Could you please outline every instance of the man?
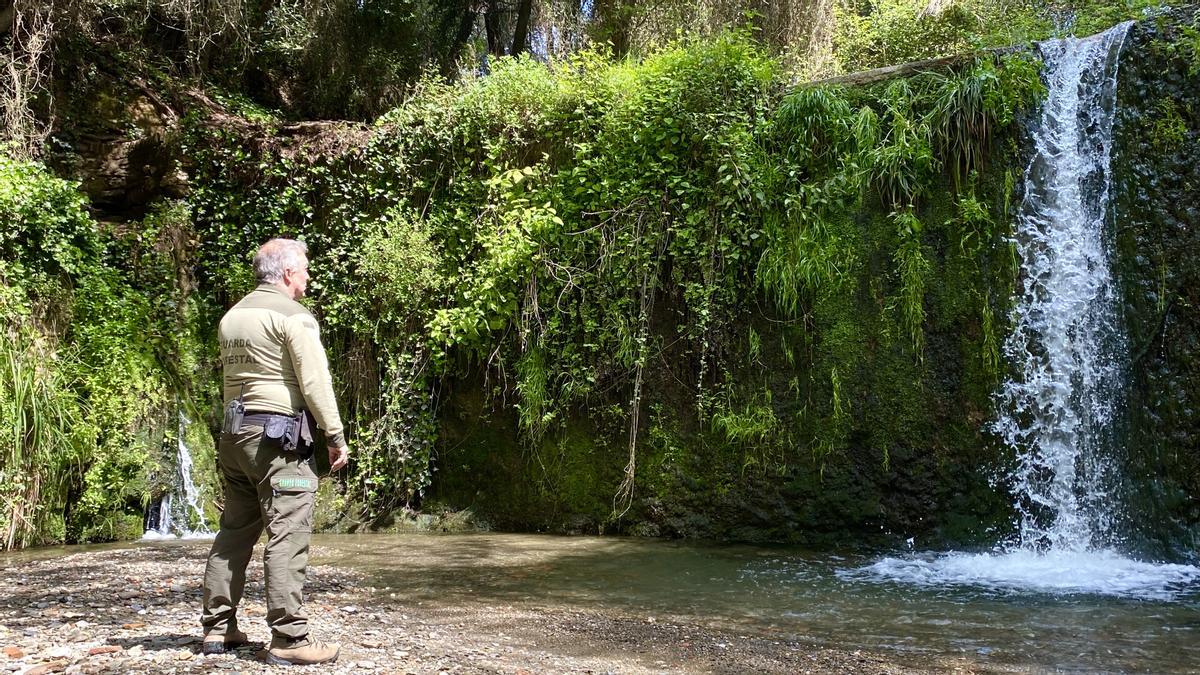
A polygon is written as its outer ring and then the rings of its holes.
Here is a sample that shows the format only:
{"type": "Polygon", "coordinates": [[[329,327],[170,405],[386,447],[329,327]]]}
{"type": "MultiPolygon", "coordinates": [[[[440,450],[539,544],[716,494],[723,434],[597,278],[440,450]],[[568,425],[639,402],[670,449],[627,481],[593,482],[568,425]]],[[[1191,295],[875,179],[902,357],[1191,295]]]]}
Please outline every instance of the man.
{"type": "Polygon", "coordinates": [[[236,611],[244,589],[245,571],[254,547],[265,526],[268,535],[264,554],[267,621],[273,635],[265,658],[273,664],[303,665],[336,661],[340,646],[311,640],[307,618],[302,612],[302,590],[305,577],[317,478],[311,462],[311,437],[304,409],[325,432],[331,472],[343,468],[348,458],[326,358],[315,319],[297,300],[304,295],[309,276],[306,244],[294,240],[272,239],[260,248],[252,263],[260,285],[224,314],[218,329],[227,415],[218,450],[220,467],[225,480],[225,506],[205,571],[202,622],[205,634],[202,650],[205,654],[221,653],[246,642],[246,634],[238,629],[236,611]]]}

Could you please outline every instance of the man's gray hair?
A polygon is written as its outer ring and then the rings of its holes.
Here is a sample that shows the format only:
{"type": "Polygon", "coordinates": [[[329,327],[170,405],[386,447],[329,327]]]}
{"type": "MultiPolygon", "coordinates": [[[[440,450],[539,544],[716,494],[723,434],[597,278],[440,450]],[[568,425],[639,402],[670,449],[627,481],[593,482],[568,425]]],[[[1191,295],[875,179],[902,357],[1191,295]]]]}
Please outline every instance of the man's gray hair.
{"type": "Polygon", "coordinates": [[[253,266],[256,277],[260,283],[279,283],[283,278],[285,271],[289,269],[296,270],[303,268],[306,261],[307,247],[305,243],[300,241],[282,238],[274,238],[262,245],[254,257],[253,266]]]}

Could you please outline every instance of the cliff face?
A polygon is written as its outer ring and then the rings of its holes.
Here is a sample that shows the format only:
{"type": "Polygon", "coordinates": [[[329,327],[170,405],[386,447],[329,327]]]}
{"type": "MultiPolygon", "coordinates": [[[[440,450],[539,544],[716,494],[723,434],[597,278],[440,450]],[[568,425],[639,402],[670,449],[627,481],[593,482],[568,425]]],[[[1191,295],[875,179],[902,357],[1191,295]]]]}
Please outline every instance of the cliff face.
{"type": "Polygon", "coordinates": [[[1115,187],[1114,229],[1133,364],[1128,406],[1125,483],[1127,531],[1139,533],[1133,543],[1157,554],[1193,554],[1200,539],[1200,360],[1197,356],[1200,345],[1200,201],[1200,111],[1194,98],[1200,89],[1200,31],[1195,10],[1185,10],[1136,24],[1126,45],[1120,67],[1114,161],[1115,187]]]}
{"type": "MultiPolygon", "coordinates": [[[[866,266],[843,328],[870,345],[839,375],[849,381],[845,451],[825,456],[802,434],[782,443],[747,437],[733,440],[716,425],[697,422],[687,412],[686,376],[678,358],[664,357],[647,377],[653,413],[642,426],[635,505],[617,522],[636,533],[759,540],[838,540],[850,531],[858,541],[873,535],[914,536],[928,543],[994,543],[1011,528],[1011,500],[1002,477],[1012,457],[987,430],[1002,369],[991,369],[977,356],[986,350],[982,316],[960,311],[980,294],[991,298],[994,321],[1002,322],[1014,279],[1002,241],[966,269],[953,253],[962,233],[953,222],[954,187],[947,181],[921,210],[925,242],[933,249],[925,360],[917,363],[889,348],[878,327],[882,304],[869,293],[886,275],[881,259],[866,266]]],[[[1200,345],[1200,269],[1196,263],[1200,217],[1200,108],[1192,101],[1200,83],[1200,33],[1195,12],[1186,9],[1137,23],[1131,30],[1121,56],[1114,152],[1111,239],[1130,338],[1132,368],[1118,453],[1120,530],[1129,547],[1148,556],[1193,557],[1200,531],[1200,376],[1196,350],[1200,345]]],[[[480,398],[477,385],[465,380],[452,387],[443,427],[446,440],[432,495],[456,507],[468,506],[498,526],[587,532],[599,530],[612,512],[611,487],[628,460],[628,441],[619,424],[605,430],[578,417],[571,429],[531,450],[504,431],[516,425],[514,416],[480,398]]],[[[746,319],[761,338],[761,352],[737,372],[743,391],[762,387],[757,401],[781,419],[806,407],[793,379],[814,380],[823,364],[785,358],[788,327],[761,315],[746,319]]],[[[1020,182],[1022,151],[996,152],[981,179],[980,200],[1004,215],[1017,197],[1003,188],[1020,182]]],[[[855,218],[867,241],[888,238],[885,214],[867,204],[855,218]]],[[[996,148],[1021,141],[1019,132],[996,148]]]]}

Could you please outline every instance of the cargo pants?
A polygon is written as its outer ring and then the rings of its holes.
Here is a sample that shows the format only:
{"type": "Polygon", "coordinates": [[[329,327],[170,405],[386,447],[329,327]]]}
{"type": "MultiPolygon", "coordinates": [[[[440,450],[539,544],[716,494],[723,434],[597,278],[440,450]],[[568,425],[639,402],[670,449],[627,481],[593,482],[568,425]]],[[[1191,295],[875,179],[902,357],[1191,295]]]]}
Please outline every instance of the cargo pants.
{"type": "Polygon", "coordinates": [[[303,595],[315,498],[318,480],[310,458],[302,459],[296,454],[282,452],[278,441],[263,437],[262,426],[245,424],[237,434],[223,433],[218,446],[219,464],[225,481],[225,506],[207,564],[204,578],[202,624],[206,635],[223,635],[237,629],[236,611],[244,590],[246,569],[254,547],[265,527],[267,534],[264,556],[267,621],[272,633],[272,644],[283,645],[308,636],[308,621],[302,611],[303,595]]]}

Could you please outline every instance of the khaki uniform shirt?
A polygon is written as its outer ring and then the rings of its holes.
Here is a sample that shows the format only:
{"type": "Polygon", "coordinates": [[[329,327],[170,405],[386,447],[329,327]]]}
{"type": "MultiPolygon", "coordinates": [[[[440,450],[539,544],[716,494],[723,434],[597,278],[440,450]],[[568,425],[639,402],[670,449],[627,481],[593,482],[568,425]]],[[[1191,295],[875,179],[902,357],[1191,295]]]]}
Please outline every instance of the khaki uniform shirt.
{"type": "Polygon", "coordinates": [[[231,308],[220,321],[218,334],[223,371],[223,394],[226,402],[236,398],[244,389],[243,400],[248,411],[277,413],[293,415],[303,408],[311,412],[318,426],[326,432],[328,446],[343,445],[343,426],[337,407],[325,352],[320,340],[318,324],[310,312],[272,284],[262,284],[231,308]]]}

